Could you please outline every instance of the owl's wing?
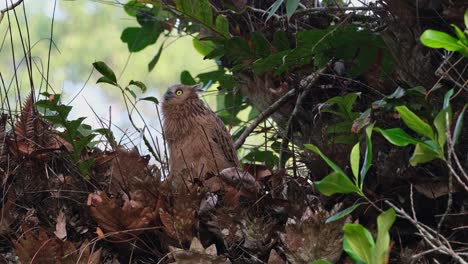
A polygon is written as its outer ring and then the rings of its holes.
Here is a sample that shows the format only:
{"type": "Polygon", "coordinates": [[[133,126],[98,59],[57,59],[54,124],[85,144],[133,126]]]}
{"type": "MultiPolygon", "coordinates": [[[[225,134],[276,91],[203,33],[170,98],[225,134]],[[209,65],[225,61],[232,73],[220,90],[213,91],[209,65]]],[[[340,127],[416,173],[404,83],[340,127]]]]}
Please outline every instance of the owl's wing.
{"type": "Polygon", "coordinates": [[[214,126],[214,130],[211,136],[213,141],[217,144],[228,161],[232,163],[235,166],[239,166],[239,162],[236,151],[234,147],[233,141],[231,136],[222,120],[213,112],[211,112],[211,117],[213,120],[214,126]]]}

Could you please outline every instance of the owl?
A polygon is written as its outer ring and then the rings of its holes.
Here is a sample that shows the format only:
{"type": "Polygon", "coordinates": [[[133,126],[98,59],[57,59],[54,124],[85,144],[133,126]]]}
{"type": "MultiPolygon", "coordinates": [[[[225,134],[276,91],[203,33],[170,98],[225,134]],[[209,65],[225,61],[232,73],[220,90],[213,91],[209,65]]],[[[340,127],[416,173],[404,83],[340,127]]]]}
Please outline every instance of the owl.
{"type": "Polygon", "coordinates": [[[173,186],[181,185],[184,180],[186,185],[190,185],[196,178],[203,180],[213,175],[219,174],[223,169],[233,167],[239,167],[239,161],[233,143],[231,136],[221,120],[217,116],[213,111],[206,107],[198,95],[201,90],[201,85],[188,86],[179,84],[172,86],[166,91],[162,105],[163,119],[163,130],[168,147],[169,153],[169,158],[170,178],[173,186]]]}

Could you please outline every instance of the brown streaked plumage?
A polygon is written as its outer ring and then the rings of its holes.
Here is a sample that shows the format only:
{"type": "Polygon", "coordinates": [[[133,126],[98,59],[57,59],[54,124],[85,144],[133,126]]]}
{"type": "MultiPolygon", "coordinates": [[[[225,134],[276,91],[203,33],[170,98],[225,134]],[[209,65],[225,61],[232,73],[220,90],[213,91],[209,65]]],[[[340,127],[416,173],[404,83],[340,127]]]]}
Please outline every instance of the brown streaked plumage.
{"type": "Polygon", "coordinates": [[[197,93],[201,87],[200,85],[191,86],[179,85],[174,85],[169,88],[165,94],[162,105],[162,109],[164,117],[163,126],[165,137],[169,150],[169,162],[172,184],[176,186],[180,185],[182,178],[188,185],[193,178],[198,178],[205,179],[207,175],[214,175],[226,168],[239,166],[239,161],[236,152],[234,148],[232,139],[223,122],[217,117],[215,113],[205,106],[203,102],[199,98],[197,93]]]}

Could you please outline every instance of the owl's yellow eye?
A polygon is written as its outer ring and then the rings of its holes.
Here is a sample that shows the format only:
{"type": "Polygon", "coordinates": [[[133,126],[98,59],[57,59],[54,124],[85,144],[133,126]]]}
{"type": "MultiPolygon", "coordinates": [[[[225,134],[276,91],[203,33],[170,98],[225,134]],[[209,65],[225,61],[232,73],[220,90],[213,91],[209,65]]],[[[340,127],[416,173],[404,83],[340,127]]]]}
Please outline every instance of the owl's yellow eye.
{"type": "Polygon", "coordinates": [[[182,95],[183,93],[184,92],[180,89],[176,90],[175,94],[178,96],[182,95]]]}

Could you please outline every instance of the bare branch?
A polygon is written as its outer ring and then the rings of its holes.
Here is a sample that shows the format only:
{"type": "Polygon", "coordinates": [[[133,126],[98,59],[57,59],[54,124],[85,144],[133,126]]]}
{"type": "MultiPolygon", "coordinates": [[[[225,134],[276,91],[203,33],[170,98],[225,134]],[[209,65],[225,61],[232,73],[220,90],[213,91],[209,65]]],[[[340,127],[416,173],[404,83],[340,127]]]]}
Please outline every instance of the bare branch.
{"type": "Polygon", "coordinates": [[[0,14],[1,12],[2,14],[9,11],[14,9],[15,8],[23,2],[23,0],[18,0],[18,1],[13,3],[9,6],[6,6],[4,9],[0,10],[0,14]]]}
{"type": "Polygon", "coordinates": [[[297,89],[294,88],[289,91],[269,107],[260,113],[252,122],[234,143],[234,146],[237,150],[244,143],[246,139],[255,128],[264,120],[270,116],[280,108],[283,106],[293,98],[297,93],[297,89]]]}
{"type": "Polygon", "coordinates": [[[289,139],[288,136],[290,133],[292,122],[297,115],[304,99],[310,90],[310,89],[317,81],[320,76],[331,66],[332,60],[330,60],[327,64],[316,72],[311,74],[305,78],[300,82],[300,88],[301,90],[296,102],[295,107],[290,117],[287,122],[285,133],[282,140],[280,158],[279,157],[280,164],[280,168],[284,168],[286,162],[285,151],[289,143],[289,139]]]}
{"type": "Polygon", "coordinates": [[[7,5],[4,9],[0,10],[0,24],[3,18],[5,13],[12,10],[22,3],[24,1],[22,0],[17,0],[19,1],[12,3],[10,0],[11,5],[7,5]]]}

